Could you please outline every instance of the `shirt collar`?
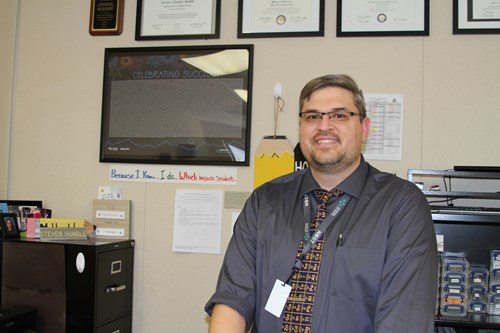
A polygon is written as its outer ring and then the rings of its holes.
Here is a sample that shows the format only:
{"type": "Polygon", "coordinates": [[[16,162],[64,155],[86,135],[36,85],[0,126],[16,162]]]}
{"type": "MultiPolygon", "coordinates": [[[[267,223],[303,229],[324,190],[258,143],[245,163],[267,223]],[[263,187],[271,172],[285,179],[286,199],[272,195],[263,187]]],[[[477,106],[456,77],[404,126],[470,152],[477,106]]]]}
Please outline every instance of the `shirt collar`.
{"type": "MultiPolygon", "coordinates": [[[[339,184],[336,188],[337,189],[349,194],[355,198],[359,198],[364,185],[368,176],[368,170],[369,172],[368,163],[365,161],[363,156],[361,156],[361,162],[354,172],[339,184]]],[[[304,175],[304,178],[300,190],[300,196],[304,196],[306,194],[316,190],[320,190],[321,188],[313,177],[310,169],[307,169],[304,175]]]]}

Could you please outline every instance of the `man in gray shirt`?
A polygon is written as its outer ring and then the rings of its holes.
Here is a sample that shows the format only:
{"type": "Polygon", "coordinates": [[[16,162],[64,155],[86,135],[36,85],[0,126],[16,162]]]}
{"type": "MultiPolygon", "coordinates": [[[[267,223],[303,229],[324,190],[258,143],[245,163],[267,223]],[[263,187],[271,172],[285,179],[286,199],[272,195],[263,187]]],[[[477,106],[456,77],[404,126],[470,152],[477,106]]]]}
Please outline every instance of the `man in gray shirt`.
{"type": "Polygon", "coordinates": [[[362,93],[353,79],[345,75],[328,75],[311,80],[303,89],[300,98],[300,147],[309,164],[309,168],[280,177],[257,188],[247,202],[235,225],[234,233],[227,250],[215,292],[204,309],[211,315],[209,333],[242,332],[247,331],[269,333],[291,332],[334,333],[429,333],[433,331],[437,291],[437,249],[432,219],[426,198],[414,184],[390,174],[378,171],[366,162],[361,154],[361,146],[367,139],[370,126],[362,93]],[[336,192],[327,203],[328,216],[311,231],[314,214],[319,203],[316,194],[320,191],[336,192]],[[314,287],[308,287],[301,279],[315,281],[314,287]],[[319,258],[319,263],[308,262],[311,257],[319,258]]]}

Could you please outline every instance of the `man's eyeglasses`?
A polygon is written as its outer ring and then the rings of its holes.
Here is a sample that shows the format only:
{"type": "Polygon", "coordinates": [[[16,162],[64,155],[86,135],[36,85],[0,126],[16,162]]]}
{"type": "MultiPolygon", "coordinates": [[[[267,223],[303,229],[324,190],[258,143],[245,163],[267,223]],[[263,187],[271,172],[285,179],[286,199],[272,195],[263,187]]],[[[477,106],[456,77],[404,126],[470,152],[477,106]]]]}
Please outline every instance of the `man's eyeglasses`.
{"type": "Polygon", "coordinates": [[[358,116],[362,115],[359,113],[353,112],[345,110],[335,110],[337,111],[326,112],[308,111],[304,112],[300,112],[299,115],[303,120],[309,123],[319,123],[325,115],[329,118],[330,122],[343,122],[351,119],[351,117],[358,116]]]}

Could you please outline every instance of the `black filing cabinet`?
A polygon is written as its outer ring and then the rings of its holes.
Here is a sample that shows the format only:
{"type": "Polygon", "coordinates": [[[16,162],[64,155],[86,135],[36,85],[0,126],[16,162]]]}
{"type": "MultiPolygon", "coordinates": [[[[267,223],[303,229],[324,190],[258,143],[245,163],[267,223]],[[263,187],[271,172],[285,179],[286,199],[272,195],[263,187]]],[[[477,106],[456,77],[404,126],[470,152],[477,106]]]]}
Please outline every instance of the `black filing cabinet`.
{"type": "Polygon", "coordinates": [[[80,241],[4,240],[3,251],[2,306],[28,306],[36,308],[38,313],[38,333],[131,333],[134,240],[106,241],[94,240],[80,241]]]}

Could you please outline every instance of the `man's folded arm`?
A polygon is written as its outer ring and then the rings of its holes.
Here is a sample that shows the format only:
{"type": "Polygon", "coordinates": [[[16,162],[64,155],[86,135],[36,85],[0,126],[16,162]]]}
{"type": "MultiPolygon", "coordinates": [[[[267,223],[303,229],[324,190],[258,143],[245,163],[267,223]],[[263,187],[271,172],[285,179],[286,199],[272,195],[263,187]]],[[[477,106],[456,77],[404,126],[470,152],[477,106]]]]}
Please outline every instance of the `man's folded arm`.
{"type": "Polygon", "coordinates": [[[238,312],[229,306],[222,304],[216,304],[213,309],[211,316],[209,328],[209,333],[245,333],[245,320],[243,316],[238,312]]]}

